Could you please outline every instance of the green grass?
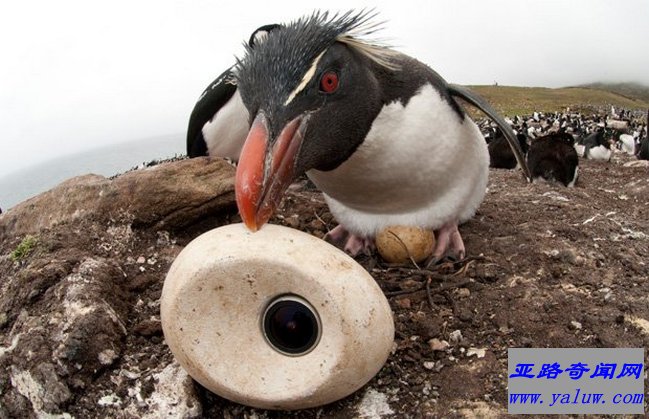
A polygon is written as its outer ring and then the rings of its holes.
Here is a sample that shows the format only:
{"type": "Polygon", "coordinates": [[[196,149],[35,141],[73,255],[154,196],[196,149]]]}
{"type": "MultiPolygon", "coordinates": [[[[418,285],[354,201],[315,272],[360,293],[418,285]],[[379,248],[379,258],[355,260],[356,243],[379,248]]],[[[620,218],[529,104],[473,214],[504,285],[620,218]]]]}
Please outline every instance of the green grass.
{"type": "MultiPolygon", "coordinates": [[[[494,86],[468,86],[482,96],[502,114],[507,116],[522,115],[528,115],[535,111],[547,112],[564,111],[568,107],[575,110],[589,110],[607,107],[611,105],[628,109],[649,109],[649,102],[642,99],[625,96],[610,91],[586,87],[573,87],[553,89],[549,88],[530,87],[494,86]]],[[[470,112],[473,116],[480,117],[485,116],[473,108],[470,112]]]]}
{"type": "Polygon", "coordinates": [[[10,255],[12,261],[17,262],[22,260],[28,256],[33,250],[36,246],[38,241],[35,237],[28,235],[22,241],[10,255]]]}

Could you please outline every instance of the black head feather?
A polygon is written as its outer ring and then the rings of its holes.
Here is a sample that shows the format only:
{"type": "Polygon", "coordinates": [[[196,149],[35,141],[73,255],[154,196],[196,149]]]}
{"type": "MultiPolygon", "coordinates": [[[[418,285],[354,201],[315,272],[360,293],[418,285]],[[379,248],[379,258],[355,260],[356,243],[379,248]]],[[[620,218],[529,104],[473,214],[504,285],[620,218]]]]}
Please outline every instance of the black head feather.
{"type": "MultiPolygon", "coordinates": [[[[238,85],[242,87],[241,93],[245,104],[255,106],[252,95],[282,103],[286,101],[290,93],[299,83],[316,58],[335,43],[352,33],[360,32],[356,35],[368,35],[379,29],[379,24],[369,23],[376,15],[374,11],[349,12],[331,15],[327,12],[316,11],[309,16],[300,18],[277,30],[261,45],[252,48],[246,44],[245,56],[237,60],[234,73],[238,85]],[[255,89],[246,89],[253,86],[255,89]]],[[[249,109],[253,115],[257,109],[249,109]]]]}
{"type": "Polygon", "coordinates": [[[268,24],[260,27],[255,30],[251,35],[247,44],[247,48],[254,48],[259,45],[258,37],[261,33],[263,36],[264,41],[267,35],[271,32],[277,30],[283,26],[279,24],[268,24]]]}

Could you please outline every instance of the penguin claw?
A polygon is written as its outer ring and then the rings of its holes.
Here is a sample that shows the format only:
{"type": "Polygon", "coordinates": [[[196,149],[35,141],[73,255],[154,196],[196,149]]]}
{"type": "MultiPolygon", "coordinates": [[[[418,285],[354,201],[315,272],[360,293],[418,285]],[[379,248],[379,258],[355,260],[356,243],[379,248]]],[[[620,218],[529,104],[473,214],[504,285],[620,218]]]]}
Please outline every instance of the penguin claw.
{"type": "Polygon", "coordinates": [[[361,253],[362,253],[370,257],[375,246],[374,241],[370,239],[357,236],[352,234],[348,239],[344,247],[344,251],[354,257],[361,253]]]}
{"type": "Polygon", "coordinates": [[[425,269],[429,269],[434,266],[440,264],[449,263],[454,264],[459,262],[463,260],[464,259],[459,259],[452,255],[448,254],[442,258],[438,258],[434,256],[429,257],[426,261],[424,267],[425,269]]]}
{"type": "Polygon", "coordinates": [[[465,247],[456,222],[450,222],[445,224],[439,229],[435,231],[437,243],[432,256],[426,266],[432,266],[441,260],[444,256],[451,257],[457,260],[462,260],[465,256],[465,247]]]}
{"type": "Polygon", "coordinates": [[[351,234],[343,226],[339,225],[323,236],[324,240],[342,249],[353,257],[357,256],[361,253],[370,256],[375,247],[374,241],[371,239],[358,236],[351,234]]]}
{"type": "Polygon", "coordinates": [[[428,269],[429,269],[433,266],[438,264],[441,260],[440,258],[433,256],[431,256],[427,261],[425,264],[425,268],[428,269]]]}
{"type": "Polygon", "coordinates": [[[346,241],[350,234],[345,228],[339,225],[324,235],[323,240],[338,247],[342,247],[346,241]]]}

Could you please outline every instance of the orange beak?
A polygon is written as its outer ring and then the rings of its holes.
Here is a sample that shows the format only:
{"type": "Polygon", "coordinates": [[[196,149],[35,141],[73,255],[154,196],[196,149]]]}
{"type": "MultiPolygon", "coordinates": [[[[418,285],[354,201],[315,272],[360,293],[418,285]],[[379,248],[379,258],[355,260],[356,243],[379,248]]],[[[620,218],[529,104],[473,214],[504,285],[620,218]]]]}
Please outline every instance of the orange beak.
{"type": "Polygon", "coordinates": [[[287,123],[280,133],[273,145],[269,148],[270,139],[265,116],[259,113],[254,120],[242,150],[236,172],[235,183],[235,193],[238,209],[244,223],[251,231],[257,231],[268,221],[281,201],[286,190],[293,180],[295,175],[295,162],[302,142],[306,119],[300,116],[287,123]]]}

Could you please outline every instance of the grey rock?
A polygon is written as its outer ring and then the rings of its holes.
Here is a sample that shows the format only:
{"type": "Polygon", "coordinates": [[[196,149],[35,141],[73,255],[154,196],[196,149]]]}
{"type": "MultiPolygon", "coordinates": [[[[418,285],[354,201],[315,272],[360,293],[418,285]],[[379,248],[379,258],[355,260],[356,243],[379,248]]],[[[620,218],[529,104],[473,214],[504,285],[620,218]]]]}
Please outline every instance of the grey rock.
{"type": "Polygon", "coordinates": [[[165,163],[141,170],[129,172],[112,180],[92,174],[72,178],[50,190],[15,206],[5,213],[0,214],[0,240],[16,235],[34,234],[59,224],[75,224],[86,218],[98,222],[112,220],[127,221],[135,227],[151,227],[155,230],[172,230],[186,227],[209,214],[215,214],[234,206],[234,168],[225,161],[206,157],[165,163]]]}

